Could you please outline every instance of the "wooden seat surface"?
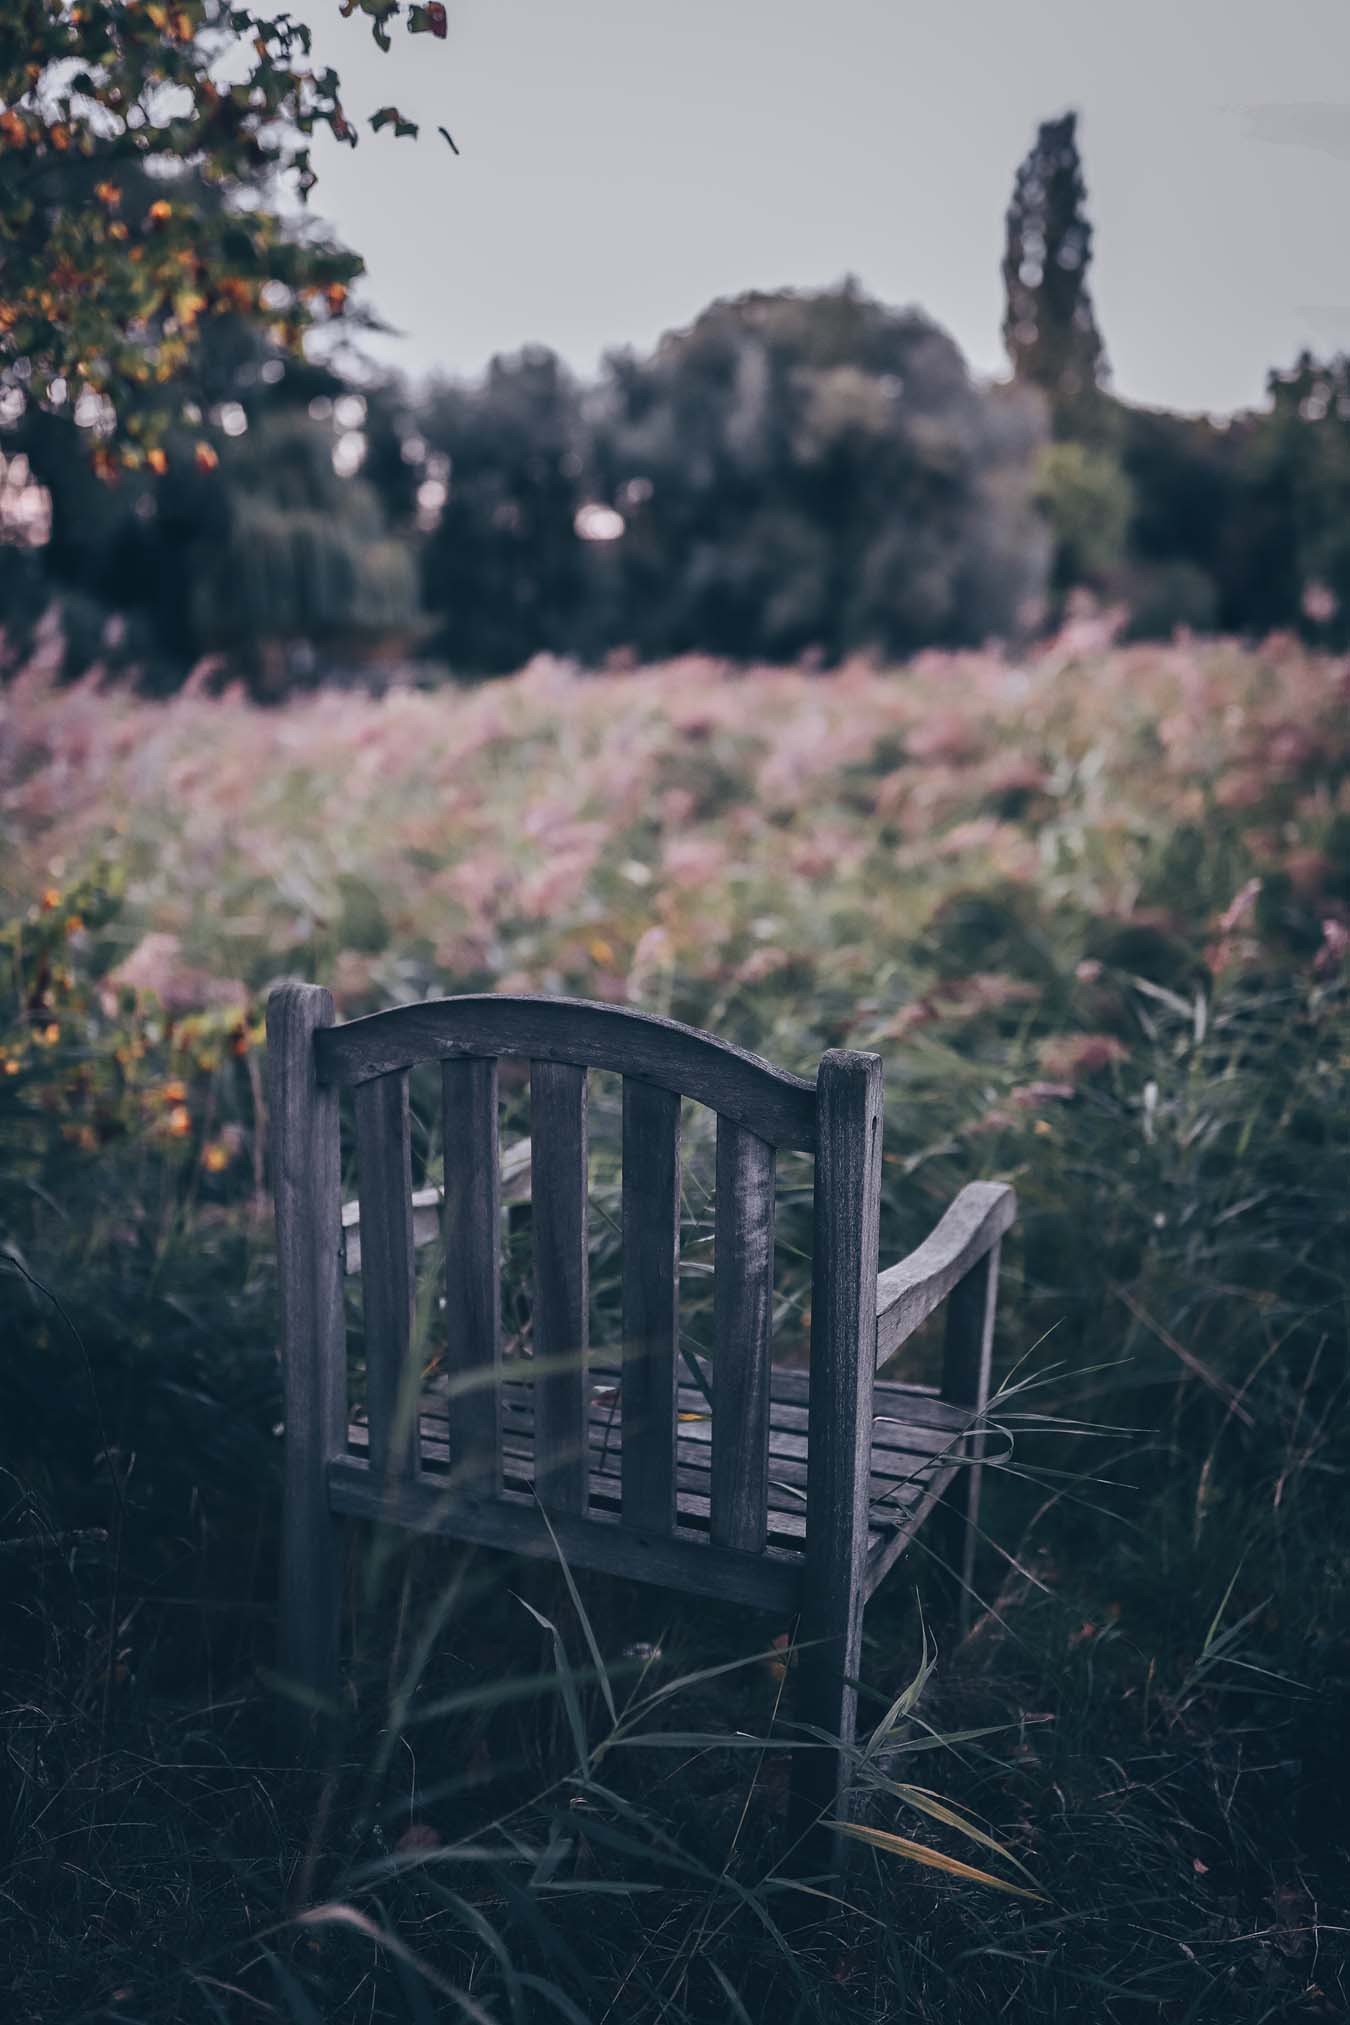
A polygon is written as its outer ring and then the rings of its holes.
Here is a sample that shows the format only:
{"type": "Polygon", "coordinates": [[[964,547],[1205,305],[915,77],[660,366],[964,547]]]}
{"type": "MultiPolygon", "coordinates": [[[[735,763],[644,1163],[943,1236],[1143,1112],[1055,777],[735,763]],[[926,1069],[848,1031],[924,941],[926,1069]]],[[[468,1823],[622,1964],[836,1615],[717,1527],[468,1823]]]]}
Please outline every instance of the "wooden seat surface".
{"type": "MultiPolygon", "coordinates": [[[[875,1587],[955,1473],[972,1415],[924,1388],[877,1381],[875,1391],[869,1502],[868,1591],[875,1587]]],[[[775,1556],[805,1554],[808,1447],[807,1372],[775,1365],[771,1369],[768,1502],[768,1543],[775,1556]]],[[[711,1371],[701,1360],[693,1360],[701,1382],[690,1377],[679,1386],[676,1440],[677,1539],[707,1539],[710,1521],[711,1371]]],[[[620,1513],[622,1452],[620,1369],[598,1357],[588,1368],[588,1516],[612,1522],[620,1513]]],[[[504,1490],[509,1494],[531,1493],[535,1472],[533,1384],[506,1378],[500,1392],[504,1490]]],[[[444,1377],[424,1389],[420,1417],[421,1474],[427,1483],[448,1482],[448,1404],[444,1377]]],[[[370,1432],[360,1410],[349,1425],[348,1451],[354,1460],[366,1459],[370,1432]]]]}

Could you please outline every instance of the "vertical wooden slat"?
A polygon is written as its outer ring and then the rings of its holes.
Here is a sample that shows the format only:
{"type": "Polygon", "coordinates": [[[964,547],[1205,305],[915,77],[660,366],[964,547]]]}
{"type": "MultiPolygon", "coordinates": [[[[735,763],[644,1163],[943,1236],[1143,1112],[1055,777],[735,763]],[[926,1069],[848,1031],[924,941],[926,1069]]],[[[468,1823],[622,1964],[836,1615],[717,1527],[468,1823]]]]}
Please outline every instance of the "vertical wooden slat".
{"type": "Polygon", "coordinates": [[[418,1375],[410,1364],[414,1295],[414,1258],[411,1162],[407,1072],[398,1070],[359,1085],[355,1094],[363,1297],[371,1467],[382,1477],[403,1478],[415,1474],[418,1455],[417,1401],[418,1375]]]}
{"type": "Polygon", "coordinates": [[[718,1116],[716,1157],[713,1410],[711,1445],[711,1535],[713,1543],[753,1553],[763,1551],[767,1535],[767,1494],[774,1219],[774,1148],[725,1116],[718,1116]]]}
{"type": "Polygon", "coordinates": [[[501,1196],[498,1127],[498,1079],[496,1058],[450,1058],[442,1066],[447,1367],[451,1388],[448,1410],[450,1464],[458,1482],[477,1492],[491,1493],[500,1483],[500,1377],[501,1301],[500,1256],[501,1196]],[[461,1393],[454,1390],[458,1381],[468,1388],[461,1393]]]}
{"type": "Polygon", "coordinates": [[[982,1420],[967,1440],[966,1457],[944,1498],[937,1518],[935,1550],[945,1568],[960,1636],[969,1628],[985,1436],[982,1419],[988,1405],[1001,1245],[998,1241],[953,1290],[948,1304],[941,1391],[944,1400],[969,1409],[982,1420]]]}
{"type": "Polygon", "coordinates": [[[623,1087],[622,1232],[623,1373],[622,1378],[622,1517],[630,1525],[669,1534],[674,1526],[680,1223],[680,1098],[658,1087],[626,1077],[623,1087]]]}
{"type": "Polygon", "coordinates": [[[571,1064],[531,1062],[532,1215],[535,1283],[533,1335],[535,1357],[558,1368],[543,1371],[534,1381],[535,1481],[540,1501],[553,1512],[584,1514],[587,1503],[587,1401],[585,1360],[588,1337],[587,1155],[587,1071],[571,1064]]]}
{"type": "MultiPolygon", "coordinates": [[[[831,1050],[819,1067],[810,1379],[807,1532],[800,1624],[800,1706],[804,1721],[849,1745],[855,1732],[868,1524],[868,1496],[875,1364],[883,1080],[879,1056],[831,1050]]],[[[830,1866],[829,1829],[814,1834],[811,1824],[834,1813],[843,1792],[843,1754],[802,1752],[794,1769],[795,1824],[809,1869],[830,1866]]]]}
{"type": "Polygon", "coordinates": [[[328,1497],[327,1464],[345,1451],[347,1422],[344,1318],[341,1269],[341,1182],[338,1090],[316,1083],[314,1032],[334,1023],[333,997],[320,987],[297,984],[277,988],[268,1001],[267,1022],[272,1175],[278,1243],[286,1443],[280,1614],[280,1670],[324,1703],[337,1698],[340,1595],[340,1534],[328,1497]]]}

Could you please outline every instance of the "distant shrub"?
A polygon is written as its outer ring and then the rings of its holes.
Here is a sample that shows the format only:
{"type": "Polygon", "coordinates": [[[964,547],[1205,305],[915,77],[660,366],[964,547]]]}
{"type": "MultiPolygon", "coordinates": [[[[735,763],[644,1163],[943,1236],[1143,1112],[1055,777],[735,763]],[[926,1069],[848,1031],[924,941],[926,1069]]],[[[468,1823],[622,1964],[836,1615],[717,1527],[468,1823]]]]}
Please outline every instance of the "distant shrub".
{"type": "Polygon", "coordinates": [[[1178,631],[1207,632],[1214,630],[1218,611],[1218,590],[1211,576],[1196,564],[1182,561],[1129,568],[1121,584],[1121,593],[1129,612],[1125,636],[1130,639],[1168,639],[1178,631]]]}

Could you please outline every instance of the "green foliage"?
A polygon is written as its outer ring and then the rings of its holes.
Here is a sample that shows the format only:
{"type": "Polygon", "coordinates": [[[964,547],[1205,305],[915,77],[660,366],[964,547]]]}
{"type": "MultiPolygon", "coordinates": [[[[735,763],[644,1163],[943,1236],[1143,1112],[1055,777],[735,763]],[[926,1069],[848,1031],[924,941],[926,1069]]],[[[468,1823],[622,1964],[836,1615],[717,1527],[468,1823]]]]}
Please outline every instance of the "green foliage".
{"type": "Polygon", "coordinates": [[[1071,111],[1059,119],[1042,123],[1035,142],[1019,167],[1007,216],[1003,276],[1006,298],[1003,336],[1016,379],[1039,389],[1049,402],[1056,438],[1091,437],[1100,427],[1102,411],[1098,395],[1106,373],[1105,358],[1088,285],[1093,233],[1085,211],[1086,194],[1076,136],[1077,115],[1071,111]]]}
{"type": "MultiPolygon", "coordinates": [[[[0,1460],[8,1849],[0,1873],[11,2010],[19,2020],[125,2013],[158,2025],[271,2009],[341,2025],[434,2018],[466,1990],[485,2017],[753,2018],[975,2025],[994,2015],[1132,2023],[1146,2008],[1243,2025],[1341,2003],[1343,1972],[1324,1936],[1344,1923],[1347,1541],[1350,757],[1342,668],[1287,641],[1258,653],[1225,646],[939,658],[897,674],[661,670],[569,681],[555,669],[468,694],[330,695],[277,708],[191,692],[160,704],[21,671],[5,692],[0,784],[6,888],[0,1033],[0,1460]],[[1007,1260],[978,1591],[985,1614],[959,1651],[912,1613],[929,1572],[921,1549],[868,1608],[863,1705],[879,1734],[856,1762],[877,1834],[837,1907],[786,1886],[782,1796],[792,1719],[791,1624],[518,1563],[365,1540],[353,1703],[322,1790],[281,1761],[271,1687],[279,1407],[258,1003],[270,980],[299,973],[332,981],[346,1016],[416,992],[498,985],[623,998],[710,1024],[802,1070],[829,1044],[878,1048],[888,1065],[883,1253],[899,1256],[969,1177],[1013,1179],[1022,1210],[1007,1260]],[[104,865],[81,884],[52,860],[104,865]]],[[[597,1339],[618,1326],[618,1090],[593,1079],[592,1273],[597,1339]]],[[[710,1335],[710,1130],[688,1121],[682,1319],[692,1347],[710,1335]]],[[[781,1162],[777,1344],[800,1345],[810,1232],[809,1164],[781,1162]]],[[[439,1159],[436,1075],[412,1087],[418,1181],[439,1159]]],[[[508,1327],[528,1330],[529,1239],[516,1235],[504,1279],[508,1327]]],[[[519,1131],[526,1097],[506,1077],[505,1132],[519,1131]]],[[[925,1338],[904,1375],[933,1374],[925,1338]]],[[[431,1312],[435,1249],[419,1254],[431,1312]]]]}
{"type": "Polygon", "coordinates": [[[1043,587],[1044,547],[1028,503],[1029,456],[1039,437],[1034,411],[975,389],[951,340],[920,314],[887,310],[851,284],[828,294],[751,295],[712,306],[688,331],[667,338],[650,358],[614,356],[597,410],[593,455],[598,494],[623,517],[625,531],[611,558],[616,635],[649,656],[696,649],[739,656],[791,657],[812,649],[830,663],[856,651],[889,654],[1019,632],[1043,587]]]}
{"type": "MultiPolygon", "coordinates": [[[[1335,2009],[1345,1990],[1327,1931],[1343,1924],[1348,1616],[1345,1164],[1350,1153],[1350,745],[1340,664],[1283,642],[1259,653],[1221,646],[930,659],[904,674],[725,673],[711,664],[569,681],[553,669],[471,694],[330,695],[275,708],[192,692],[159,704],[21,672],[5,692],[0,784],[7,889],[0,1043],[0,1332],[5,1344],[0,1585],[7,1672],[3,1902],[11,2012],[21,2020],[125,2013],[158,2025],[271,2009],[340,2025],[460,2014],[602,2017],[617,2004],[642,2021],[899,2018],[944,2025],[1022,2016],[1131,2025],[1143,2007],[1226,2024],[1335,2009]],[[1023,1208],[1008,1254],[978,1591],[986,1611],[959,1651],[912,1613],[929,1571],[921,1549],[869,1607],[863,1705],[879,1734],[856,1764],[878,1835],[836,1907],[785,1885],[782,1797],[792,1719],[791,1624],[518,1563],[365,1540],[353,1704],[322,1788],[282,1762],[271,1687],[279,1407],[257,1000],[274,977],[329,979],[347,1015],[420,991],[498,985],[621,997],[708,1023],[802,1069],[829,1043],[878,1048],[888,1065],[883,1252],[897,1257],[966,1178],[1012,1178],[1023,1208]],[[971,1879],[970,1870],[1044,1894],[1039,1906],[971,1879]],[[53,860],[105,865],[81,884],[53,860]]],[[[618,1324],[618,1089],[595,1078],[592,1275],[598,1337],[618,1324]]],[[[692,1346],[707,1341],[710,1131],[689,1121],[682,1318],[692,1346]]],[[[778,1345],[799,1344],[810,1224],[809,1166],[781,1163],[778,1345]]],[[[436,1076],[413,1089],[418,1180],[438,1161],[436,1076]]],[[[529,1240],[513,1239],[506,1268],[508,1326],[528,1329],[529,1240]]],[[[904,1375],[931,1376],[935,1343],[919,1341],[904,1375]]],[[[507,1088],[504,1130],[520,1129],[525,1092],[507,1088]]]]}
{"type": "Polygon", "coordinates": [[[1342,644],[1350,637],[1350,358],[1342,355],[1321,363],[1304,352],[1291,371],[1271,375],[1272,418],[1266,433],[1266,471],[1287,504],[1301,617],[1316,637],[1342,644]]]}
{"type": "Polygon", "coordinates": [[[231,650],[247,664],[289,643],[305,643],[332,660],[353,644],[413,637],[420,630],[415,561],[409,545],[387,533],[376,494],[358,478],[338,476],[334,468],[332,431],[306,416],[294,413],[263,421],[224,451],[229,516],[219,539],[197,551],[192,603],[196,634],[203,648],[231,650]]]}
{"type": "Polygon", "coordinates": [[[1168,631],[1178,621],[1258,634],[1299,622],[1299,595],[1293,547],[1293,524],[1284,476],[1270,459],[1271,416],[1258,413],[1213,419],[1117,404],[1117,424],[1121,459],[1133,491],[1134,511],[1130,535],[1131,582],[1129,590],[1137,630],[1168,631]]]}
{"type": "MultiPolygon", "coordinates": [[[[2,439],[10,456],[23,456],[50,496],[50,540],[28,556],[6,609],[10,639],[22,647],[49,603],[60,611],[67,675],[79,674],[93,661],[121,671],[131,667],[149,690],[172,690],[204,655],[224,652],[237,673],[282,683],[322,656],[330,667],[401,651],[421,634],[412,528],[416,474],[400,453],[410,422],[391,389],[376,388],[359,400],[332,369],[302,360],[282,363],[242,318],[220,318],[203,337],[182,386],[191,393],[188,421],[165,435],[166,470],[125,472],[116,487],[100,483],[90,466],[83,429],[73,417],[29,405],[2,439]]],[[[20,553],[0,547],[0,566],[20,553]]]]}
{"type": "Polygon", "coordinates": [[[1075,586],[1105,592],[1118,586],[1125,563],[1134,502],[1129,482],[1115,453],[1076,441],[1061,440],[1046,446],[1037,464],[1037,498],[1047,517],[1054,545],[1052,586],[1061,592],[1075,586]]]}
{"type": "MultiPolygon", "coordinates": [[[[413,417],[433,473],[448,473],[448,493],[423,550],[423,590],[427,607],[441,622],[436,644],[455,671],[500,673],[520,666],[536,652],[578,646],[594,624],[585,610],[589,587],[586,548],[574,531],[588,446],[581,391],[558,359],[544,348],[530,348],[515,357],[498,357],[478,385],[434,387],[413,417]]],[[[446,478],[431,478],[445,492],[446,478]]]]}
{"type": "Polygon", "coordinates": [[[114,865],[64,887],[50,886],[0,931],[0,1309],[7,1344],[5,1464],[35,1499],[59,1487],[74,1525],[104,1517],[110,1475],[126,1464],[122,1442],[140,1450],[137,1497],[146,1522],[176,1538],[207,1480],[241,1496],[240,1471],[270,1470],[275,1374],[270,1362],[263,1164],[262,1028],[243,998],[199,976],[189,1006],[168,1007],[117,977],[124,873],[114,865]]]}
{"type": "Polygon", "coordinates": [[[544,649],[598,659],[614,647],[652,656],[698,650],[749,658],[813,654],[829,664],[853,652],[902,653],[921,645],[1020,633],[1040,606],[1046,541],[1030,502],[1030,457],[1041,436],[1034,405],[977,390],[952,342],[920,315],[890,311],[849,285],[832,293],[757,295],[717,304],[645,358],[626,352],[609,358],[599,387],[582,391],[546,350],[495,361],[480,386],[435,390],[415,415],[429,470],[448,471],[448,497],[425,548],[424,597],[444,618],[440,644],[454,668],[503,672],[544,649]]]}

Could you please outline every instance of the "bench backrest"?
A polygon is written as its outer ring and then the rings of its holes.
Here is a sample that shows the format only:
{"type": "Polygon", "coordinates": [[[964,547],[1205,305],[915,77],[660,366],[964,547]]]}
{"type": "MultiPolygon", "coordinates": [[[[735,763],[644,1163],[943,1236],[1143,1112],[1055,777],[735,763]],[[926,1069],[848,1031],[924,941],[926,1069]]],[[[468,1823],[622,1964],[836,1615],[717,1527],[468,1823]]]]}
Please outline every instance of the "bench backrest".
{"type": "MultiPolygon", "coordinates": [[[[780,1146],[815,1154],[815,1222],[807,1531],[856,1532],[865,1491],[875,1349],[882,1080],[876,1056],[827,1053],[813,1084],[698,1030],[628,1008],[576,1000],[483,995],[410,1005],[334,1026],[328,993],[293,985],[276,994],[269,1017],[276,1076],[303,1084],[307,1047],[311,1088],[290,1093],[307,1120],[292,1163],[290,1218],[307,1244],[287,1247],[286,1146],[280,1147],[283,1296],[291,1330],[334,1330],[327,1232],[338,1223],[337,1092],[354,1090],[371,1463],[394,1480],[418,1469],[416,1419],[400,1401],[414,1321],[414,1248],[408,1074],[417,1063],[440,1062],[443,1111],[446,1359],[450,1383],[450,1468],[479,1494],[501,1486],[500,1178],[497,1091],[499,1057],[526,1059],[531,1083],[531,1191],[534,1256],[533,1393],[535,1492],[551,1513],[583,1516],[587,1508],[587,1069],[622,1075],[622,1525],[661,1535],[675,1530],[681,1097],[707,1104],[716,1114],[714,1346],[709,1537],[714,1546],[754,1554],[766,1549],[775,1157],[780,1146]]],[[[330,1401],[319,1408],[332,1438],[337,1418],[330,1401]]]]}

